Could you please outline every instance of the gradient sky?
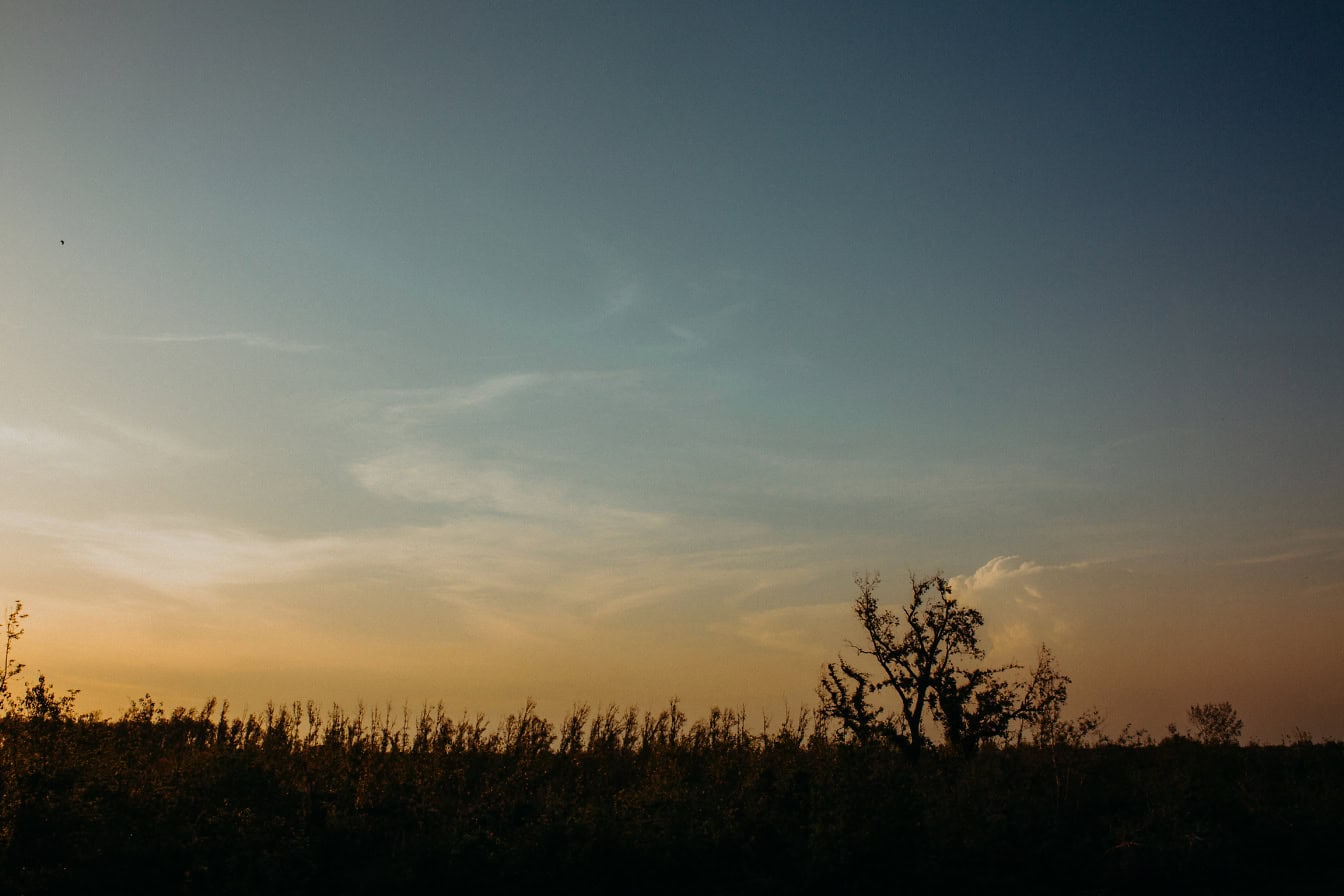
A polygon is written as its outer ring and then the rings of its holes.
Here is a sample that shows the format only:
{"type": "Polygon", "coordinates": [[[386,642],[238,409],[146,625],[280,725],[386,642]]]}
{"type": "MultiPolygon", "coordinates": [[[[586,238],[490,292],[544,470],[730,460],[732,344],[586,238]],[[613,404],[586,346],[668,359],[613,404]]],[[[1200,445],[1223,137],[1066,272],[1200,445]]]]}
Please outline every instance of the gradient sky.
{"type": "Polygon", "coordinates": [[[1159,733],[1192,703],[1231,700],[1253,736],[1275,743],[1294,728],[1344,737],[1344,10],[1336,3],[874,3],[70,3],[0,1],[0,599],[31,611],[20,656],[90,707],[115,713],[140,693],[195,706],[213,694],[256,709],[268,700],[424,701],[501,716],[531,697],[555,719],[577,700],[655,707],[677,694],[693,716],[715,703],[773,715],[812,703],[821,668],[859,631],[849,613],[855,572],[881,570],[893,605],[908,596],[907,573],[943,569],[985,614],[993,658],[1029,662],[1044,639],[1074,679],[1072,710],[1100,707],[1113,734],[1127,721],[1159,733]]]}

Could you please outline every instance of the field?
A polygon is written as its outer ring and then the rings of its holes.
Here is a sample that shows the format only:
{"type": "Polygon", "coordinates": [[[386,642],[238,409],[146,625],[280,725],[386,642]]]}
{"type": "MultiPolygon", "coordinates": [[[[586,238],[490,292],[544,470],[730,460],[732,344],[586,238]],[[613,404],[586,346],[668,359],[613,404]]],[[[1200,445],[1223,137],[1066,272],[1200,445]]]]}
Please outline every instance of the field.
{"type": "Polygon", "coordinates": [[[1275,746],[1209,746],[1181,737],[981,749],[970,755],[934,748],[915,759],[888,745],[843,743],[812,715],[753,726],[742,711],[719,710],[692,724],[674,702],[658,712],[580,707],[556,726],[528,708],[498,723],[449,716],[442,708],[345,712],[295,704],[239,718],[217,703],[168,711],[146,696],[115,721],[75,713],[73,696],[59,697],[41,681],[0,723],[0,886],[13,893],[134,891],[195,893],[366,892],[411,886],[436,892],[515,891],[571,883],[593,892],[789,893],[997,889],[1011,891],[1117,892],[1161,882],[1196,892],[1263,888],[1330,878],[1337,871],[1344,789],[1344,744],[1302,742],[1275,746]]]}

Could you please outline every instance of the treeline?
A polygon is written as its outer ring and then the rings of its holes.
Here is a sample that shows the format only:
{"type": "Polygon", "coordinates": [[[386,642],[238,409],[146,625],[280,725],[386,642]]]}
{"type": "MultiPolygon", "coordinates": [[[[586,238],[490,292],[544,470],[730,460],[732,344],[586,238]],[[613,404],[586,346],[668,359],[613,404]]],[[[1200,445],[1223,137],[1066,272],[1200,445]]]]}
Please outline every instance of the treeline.
{"type": "Polygon", "coordinates": [[[488,886],[501,893],[570,883],[591,892],[789,893],[850,888],[1112,892],[1161,881],[1203,892],[1325,879],[1336,872],[1344,789],[1344,745],[1333,742],[1241,747],[1203,744],[1186,737],[1057,740],[1049,744],[991,745],[974,752],[935,746],[915,756],[892,740],[857,741],[805,711],[771,725],[725,709],[691,722],[675,702],[656,712],[579,706],[557,725],[537,715],[531,704],[497,724],[435,708],[346,712],[303,703],[232,716],[225,704],[169,710],[145,696],[115,721],[77,712],[73,693],[59,694],[40,678],[0,717],[0,885],[6,892],[341,893],[414,886],[448,892],[488,886]]]}

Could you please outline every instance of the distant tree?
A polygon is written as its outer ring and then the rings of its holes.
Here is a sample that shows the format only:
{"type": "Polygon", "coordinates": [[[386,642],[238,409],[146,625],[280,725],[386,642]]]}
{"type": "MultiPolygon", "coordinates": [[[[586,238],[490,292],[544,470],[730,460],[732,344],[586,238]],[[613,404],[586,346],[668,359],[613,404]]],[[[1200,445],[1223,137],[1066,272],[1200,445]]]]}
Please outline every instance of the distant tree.
{"type": "Polygon", "coordinates": [[[21,674],[25,666],[11,658],[13,644],[25,633],[21,621],[29,615],[24,613],[22,601],[16,601],[13,607],[7,614],[3,663],[0,667],[0,712],[9,712],[13,710],[16,702],[10,688],[10,680],[21,674]]]}
{"type": "Polygon", "coordinates": [[[39,674],[37,684],[27,684],[16,693],[12,682],[24,671],[26,665],[13,659],[14,644],[25,633],[21,622],[29,615],[24,613],[22,601],[16,601],[6,616],[4,655],[0,665],[0,714],[29,719],[61,720],[74,718],[74,702],[79,689],[70,689],[62,696],[58,696],[53,687],[47,684],[45,677],[39,674]]]}
{"type": "Polygon", "coordinates": [[[1201,743],[1213,745],[1238,745],[1243,727],[1243,723],[1230,703],[1225,701],[1220,703],[1208,703],[1191,706],[1187,714],[1193,729],[1191,737],[1201,743]]]}
{"type": "Polygon", "coordinates": [[[79,689],[68,689],[64,695],[58,695],[54,687],[47,684],[45,676],[39,674],[36,684],[29,684],[19,705],[19,710],[24,718],[31,720],[56,721],[75,719],[75,701],[79,689]]]}
{"type": "Polygon", "coordinates": [[[911,576],[911,599],[898,614],[881,608],[875,593],[881,576],[855,576],[859,593],[853,608],[866,636],[866,644],[851,644],[859,656],[873,659],[878,673],[870,674],[842,658],[830,664],[818,688],[822,715],[839,723],[841,736],[864,742],[878,736],[893,741],[914,755],[929,747],[926,721],[930,718],[941,726],[944,743],[970,752],[987,742],[1008,740],[1012,721],[1020,721],[1019,740],[1027,733],[1047,739],[1058,724],[1060,707],[1066,698],[1069,679],[1058,672],[1052,655],[1043,647],[1030,682],[1012,683],[1001,676],[1015,665],[987,669],[973,664],[985,657],[977,637],[985,619],[978,610],[958,604],[947,579],[940,573],[921,579],[911,576]],[[894,692],[899,706],[890,713],[875,702],[882,691],[894,692]]]}
{"type": "Polygon", "coordinates": [[[1062,741],[1074,741],[1091,734],[1100,724],[1100,718],[1095,712],[1070,723],[1061,722],[1061,714],[1072,678],[1059,671],[1056,659],[1046,645],[1042,644],[1038,650],[1037,663],[1015,713],[1018,722],[1016,741],[1020,745],[1028,735],[1035,744],[1047,745],[1062,741]]]}

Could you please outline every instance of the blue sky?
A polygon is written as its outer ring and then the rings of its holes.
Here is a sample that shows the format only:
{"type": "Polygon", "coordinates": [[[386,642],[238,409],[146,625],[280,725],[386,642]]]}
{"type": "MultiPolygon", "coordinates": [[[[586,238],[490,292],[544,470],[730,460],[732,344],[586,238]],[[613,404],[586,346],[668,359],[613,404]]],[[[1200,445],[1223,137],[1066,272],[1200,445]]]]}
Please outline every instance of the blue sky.
{"type": "Polygon", "coordinates": [[[1344,695],[1336,638],[1344,630],[1343,395],[1344,17],[1332,4],[397,4],[52,4],[0,3],[0,465],[0,595],[33,611],[26,647],[55,680],[112,709],[147,689],[167,699],[438,699],[500,713],[531,696],[556,715],[574,700],[799,705],[850,631],[851,574],[880,568],[895,602],[905,571],[944,568],[985,611],[996,653],[1025,661],[1044,638],[1075,678],[1075,704],[1158,729],[1196,702],[1232,699],[1254,735],[1274,740],[1295,725],[1339,737],[1344,695]]]}

